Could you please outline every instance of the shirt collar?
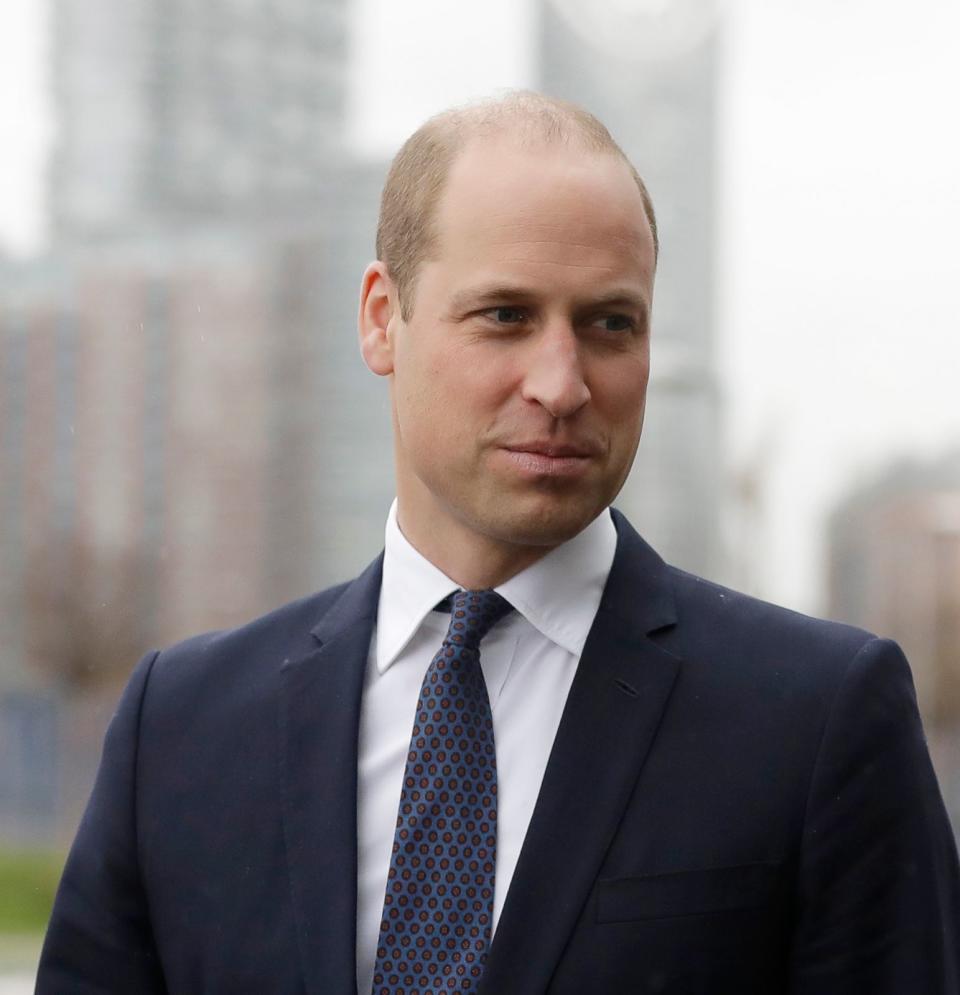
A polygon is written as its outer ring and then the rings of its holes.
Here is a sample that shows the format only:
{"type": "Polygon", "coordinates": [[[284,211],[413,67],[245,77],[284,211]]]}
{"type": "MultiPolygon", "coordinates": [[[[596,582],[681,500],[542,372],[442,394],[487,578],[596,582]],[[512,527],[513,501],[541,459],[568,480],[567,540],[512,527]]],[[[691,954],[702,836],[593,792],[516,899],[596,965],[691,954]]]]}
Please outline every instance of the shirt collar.
{"type": "MultiPolygon", "coordinates": [[[[547,638],[576,656],[580,655],[598,608],[615,553],[617,536],[609,511],[605,511],[580,533],[495,589],[527,620],[547,638]]],[[[381,674],[392,665],[436,604],[458,589],[458,585],[416,550],[403,535],[397,523],[397,503],[394,499],[386,522],[383,576],[378,609],[376,643],[376,667],[381,674]]]]}

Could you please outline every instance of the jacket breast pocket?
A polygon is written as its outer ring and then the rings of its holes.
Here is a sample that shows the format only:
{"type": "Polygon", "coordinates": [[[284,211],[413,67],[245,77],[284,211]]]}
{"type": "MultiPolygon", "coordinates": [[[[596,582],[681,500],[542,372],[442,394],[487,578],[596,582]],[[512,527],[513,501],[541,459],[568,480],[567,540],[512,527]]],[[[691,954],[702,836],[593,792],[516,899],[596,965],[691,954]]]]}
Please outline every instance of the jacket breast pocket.
{"type": "Polygon", "coordinates": [[[600,880],[597,884],[597,923],[614,923],[728,912],[762,907],[773,900],[777,886],[779,865],[775,863],[756,863],[745,865],[692,870],[635,877],[600,880]]]}

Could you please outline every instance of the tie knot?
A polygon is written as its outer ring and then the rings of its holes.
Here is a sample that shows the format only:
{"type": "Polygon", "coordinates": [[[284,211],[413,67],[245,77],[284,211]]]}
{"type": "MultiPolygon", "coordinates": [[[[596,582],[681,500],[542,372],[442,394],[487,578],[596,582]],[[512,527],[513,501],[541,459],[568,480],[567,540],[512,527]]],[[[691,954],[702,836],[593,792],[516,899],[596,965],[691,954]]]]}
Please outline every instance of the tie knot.
{"type": "Polygon", "coordinates": [[[451,618],[447,638],[450,642],[477,650],[482,639],[497,622],[513,610],[511,605],[501,596],[491,589],[477,591],[459,590],[452,595],[451,618]]]}

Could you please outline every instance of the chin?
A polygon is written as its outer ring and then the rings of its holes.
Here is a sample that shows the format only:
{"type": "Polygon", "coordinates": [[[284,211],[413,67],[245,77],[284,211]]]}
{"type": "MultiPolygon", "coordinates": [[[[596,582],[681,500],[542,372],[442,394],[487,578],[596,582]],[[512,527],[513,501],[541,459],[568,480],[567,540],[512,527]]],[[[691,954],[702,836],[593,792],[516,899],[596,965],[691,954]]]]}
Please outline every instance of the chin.
{"type": "Polygon", "coordinates": [[[570,540],[588,526],[603,509],[603,505],[588,508],[576,506],[573,501],[566,504],[554,504],[524,509],[517,506],[502,509],[502,514],[486,517],[482,530],[493,539],[513,545],[532,546],[552,548],[570,540]]]}

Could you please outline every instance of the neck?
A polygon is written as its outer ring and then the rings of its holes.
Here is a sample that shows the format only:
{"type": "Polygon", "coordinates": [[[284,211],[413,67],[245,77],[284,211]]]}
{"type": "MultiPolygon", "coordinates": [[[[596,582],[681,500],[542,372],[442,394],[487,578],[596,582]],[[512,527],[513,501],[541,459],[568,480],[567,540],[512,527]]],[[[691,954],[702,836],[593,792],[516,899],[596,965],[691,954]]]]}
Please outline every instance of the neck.
{"type": "Polygon", "coordinates": [[[448,521],[430,523],[427,528],[413,516],[404,515],[403,504],[398,502],[397,516],[399,528],[409,543],[424,557],[465,590],[481,590],[496,587],[547,555],[554,547],[523,545],[504,542],[472,531],[467,526],[448,521]]]}

